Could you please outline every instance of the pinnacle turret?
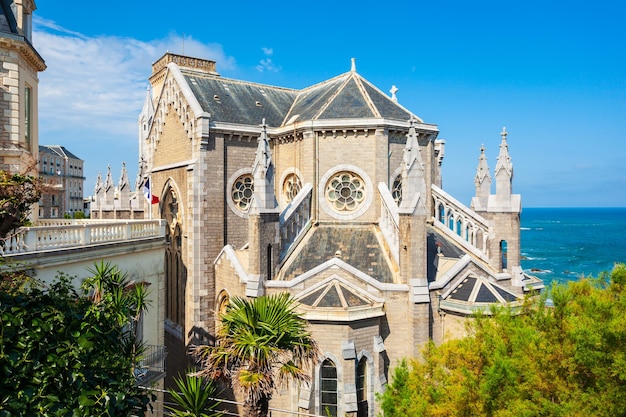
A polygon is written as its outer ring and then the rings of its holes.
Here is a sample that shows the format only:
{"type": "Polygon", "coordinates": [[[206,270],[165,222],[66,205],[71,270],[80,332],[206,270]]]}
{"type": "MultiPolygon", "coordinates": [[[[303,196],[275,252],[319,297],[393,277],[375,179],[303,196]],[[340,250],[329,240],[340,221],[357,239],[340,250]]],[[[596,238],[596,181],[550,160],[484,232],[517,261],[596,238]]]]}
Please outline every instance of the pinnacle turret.
{"type": "Polygon", "coordinates": [[[262,131],[258,141],[258,145],[255,159],[252,170],[252,174],[254,179],[254,192],[255,198],[254,205],[259,209],[274,209],[276,206],[276,200],[274,192],[274,168],[269,141],[267,134],[267,126],[264,118],[261,125],[262,131]]]}
{"type": "Polygon", "coordinates": [[[513,165],[508,151],[507,134],[506,129],[504,126],[501,133],[502,139],[495,169],[496,187],[496,195],[500,198],[510,198],[512,191],[513,165]]]}
{"type": "Polygon", "coordinates": [[[417,202],[416,199],[421,195],[419,203],[420,207],[424,207],[426,194],[426,189],[424,171],[424,166],[418,142],[418,134],[415,127],[415,119],[411,117],[409,130],[403,155],[402,170],[402,199],[400,207],[405,209],[414,207],[417,202]]]}
{"type": "Polygon", "coordinates": [[[480,154],[474,182],[475,182],[475,187],[476,197],[481,200],[483,206],[487,204],[487,202],[491,189],[492,180],[489,172],[489,168],[486,157],[485,152],[485,148],[483,144],[480,149],[480,154]]]}

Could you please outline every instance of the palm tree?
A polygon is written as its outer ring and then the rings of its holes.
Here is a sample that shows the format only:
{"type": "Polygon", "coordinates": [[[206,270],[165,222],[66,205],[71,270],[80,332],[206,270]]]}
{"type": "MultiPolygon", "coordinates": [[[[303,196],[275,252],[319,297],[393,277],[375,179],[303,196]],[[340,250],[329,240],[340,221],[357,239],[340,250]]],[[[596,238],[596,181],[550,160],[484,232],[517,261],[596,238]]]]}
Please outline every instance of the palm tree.
{"type": "Polygon", "coordinates": [[[125,350],[135,363],[139,363],[146,347],[138,334],[138,325],[142,315],[150,305],[148,298],[147,282],[135,282],[129,279],[127,273],[120,270],[117,265],[102,260],[95,263],[93,268],[86,268],[92,275],[82,283],[83,290],[87,293],[97,309],[102,309],[102,314],[109,314],[110,318],[117,321],[120,326],[124,326],[123,345],[125,350]]]}
{"type": "Polygon", "coordinates": [[[251,417],[265,417],[268,413],[269,402],[275,389],[291,380],[302,382],[310,380],[310,369],[319,360],[319,350],[316,342],[307,330],[307,322],[295,312],[295,303],[288,293],[275,294],[250,300],[234,297],[224,313],[220,315],[221,323],[217,331],[215,346],[197,346],[193,354],[200,363],[200,371],[196,374],[216,379],[228,381],[236,392],[244,396],[244,415],[251,417]]]}
{"type": "Polygon", "coordinates": [[[179,376],[174,379],[179,391],[168,389],[171,398],[178,407],[178,408],[166,405],[172,416],[179,417],[220,417],[222,413],[214,410],[221,403],[213,398],[216,394],[217,388],[214,381],[192,375],[190,370],[183,376],[179,376]]]}

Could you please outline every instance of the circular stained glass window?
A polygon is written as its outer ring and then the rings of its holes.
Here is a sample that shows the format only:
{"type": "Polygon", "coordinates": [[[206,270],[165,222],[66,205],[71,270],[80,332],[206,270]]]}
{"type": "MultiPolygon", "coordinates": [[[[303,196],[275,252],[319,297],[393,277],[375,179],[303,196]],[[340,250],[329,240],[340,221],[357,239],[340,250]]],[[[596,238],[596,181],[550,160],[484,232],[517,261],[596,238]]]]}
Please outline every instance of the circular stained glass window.
{"type": "Polygon", "coordinates": [[[251,174],[244,174],[237,178],[233,184],[231,194],[232,200],[235,205],[239,210],[243,211],[247,211],[249,207],[254,193],[254,189],[253,178],[251,174]]]}
{"type": "Polygon", "coordinates": [[[401,204],[402,198],[402,176],[398,175],[395,179],[393,183],[391,192],[394,199],[394,200],[398,206],[401,204]]]}
{"type": "Polygon", "coordinates": [[[328,182],[326,188],[326,198],[332,208],[339,212],[351,212],[356,210],[362,205],[365,200],[365,183],[361,177],[354,173],[344,171],[333,176],[328,182]]]}
{"type": "Polygon", "coordinates": [[[283,185],[283,192],[286,202],[288,203],[292,201],[301,189],[302,187],[300,179],[296,174],[292,173],[285,178],[283,185]]]}

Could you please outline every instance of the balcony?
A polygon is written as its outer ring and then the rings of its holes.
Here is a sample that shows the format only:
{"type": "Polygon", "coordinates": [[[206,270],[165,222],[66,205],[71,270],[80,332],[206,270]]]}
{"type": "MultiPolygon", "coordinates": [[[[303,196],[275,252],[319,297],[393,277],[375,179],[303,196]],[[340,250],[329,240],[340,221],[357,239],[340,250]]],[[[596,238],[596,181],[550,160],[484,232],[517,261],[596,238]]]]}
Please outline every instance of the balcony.
{"type": "Polygon", "coordinates": [[[134,372],[138,385],[147,386],[160,380],[165,377],[167,351],[165,346],[147,345],[143,356],[134,372]]]}
{"type": "Polygon", "coordinates": [[[153,238],[165,238],[165,220],[110,220],[46,219],[39,221],[35,227],[29,227],[21,228],[15,233],[0,241],[0,256],[6,256],[62,249],[76,248],[153,238]]]}

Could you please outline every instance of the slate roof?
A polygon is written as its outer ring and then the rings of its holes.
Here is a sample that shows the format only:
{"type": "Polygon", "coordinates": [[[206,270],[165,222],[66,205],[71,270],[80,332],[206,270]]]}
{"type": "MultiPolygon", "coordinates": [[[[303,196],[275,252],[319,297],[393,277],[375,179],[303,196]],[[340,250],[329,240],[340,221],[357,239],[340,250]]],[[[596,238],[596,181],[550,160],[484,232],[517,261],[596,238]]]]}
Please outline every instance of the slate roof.
{"type": "Polygon", "coordinates": [[[83,160],[69,151],[64,147],[60,145],[39,145],[39,155],[45,154],[57,156],[62,158],[66,157],[72,159],[83,160]]]}
{"type": "Polygon", "coordinates": [[[345,308],[372,306],[372,302],[364,297],[359,295],[353,290],[341,282],[334,281],[324,286],[299,299],[300,303],[313,307],[325,307],[345,308]]]}
{"type": "Polygon", "coordinates": [[[500,304],[513,303],[521,300],[521,298],[501,287],[493,282],[489,282],[487,279],[470,275],[465,278],[452,287],[442,295],[442,302],[441,307],[445,309],[450,308],[460,310],[468,308],[483,306],[490,304],[500,304]]]}
{"type": "Polygon", "coordinates": [[[211,121],[249,125],[259,125],[264,117],[268,126],[277,127],[281,125],[285,115],[291,106],[297,94],[295,90],[235,80],[209,75],[199,75],[195,73],[183,73],[187,82],[203,110],[211,115],[211,121]]]}
{"type": "Polygon", "coordinates": [[[12,0],[0,0],[0,32],[9,33],[19,35],[17,28],[17,23],[13,12],[10,7],[13,2],[12,0]]]}
{"type": "Polygon", "coordinates": [[[435,260],[439,252],[446,258],[461,258],[466,252],[454,243],[449,240],[432,226],[427,226],[427,276],[428,282],[434,282],[437,277],[437,270],[435,267],[435,260]]]}
{"type": "Polygon", "coordinates": [[[181,69],[183,75],[203,110],[211,115],[211,121],[249,125],[259,125],[264,117],[269,127],[280,127],[299,121],[370,118],[383,118],[404,121],[411,119],[411,113],[390,98],[354,71],[348,72],[326,81],[301,90],[290,89],[225,78],[210,74],[202,74],[181,69]]]}
{"type": "Polygon", "coordinates": [[[290,280],[337,256],[345,262],[383,283],[389,283],[393,282],[392,272],[385,257],[384,250],[377,237],[373,226],[349,225],[344,226],[334,225],[322,225],[312,229],[311,234],[301,245],[302,245],[295,255],[293,261],[287,265],[283,276],[283,280],[290,280]]]}

